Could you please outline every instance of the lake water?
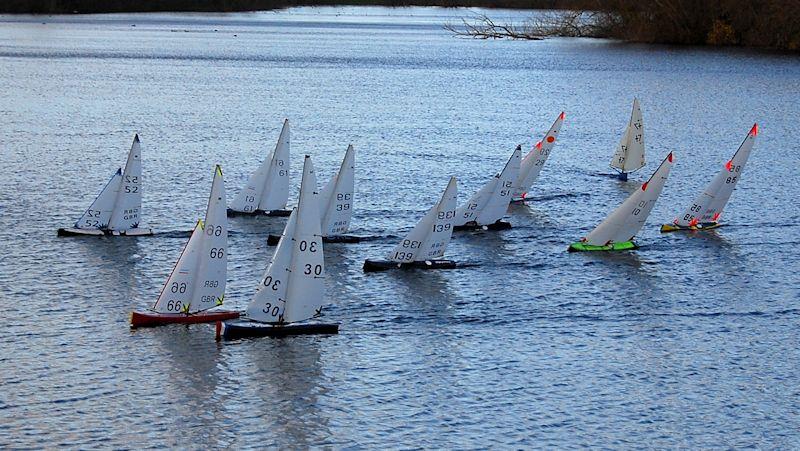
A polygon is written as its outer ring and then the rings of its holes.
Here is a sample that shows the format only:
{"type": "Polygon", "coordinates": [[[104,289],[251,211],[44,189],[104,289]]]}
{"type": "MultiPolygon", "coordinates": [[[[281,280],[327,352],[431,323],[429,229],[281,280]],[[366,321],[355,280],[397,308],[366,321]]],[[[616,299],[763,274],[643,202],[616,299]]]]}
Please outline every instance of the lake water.
{"type": "MultiPolygon", "coordinates": [[[[585,446],[619,448],[800,448],[800,264],[797,189],[800,62],[796,56],[735,50],[628,45],[602,40],[484,41],[453,38],[440,25],[472,13],[453,9],[302,8],[285,11],[235,14],[141,14],[98,16],[0,16],[0,244],[0,290],[4,338],[0,344],[0,447],[139,448],[143,447],[570,448],[585,446]],[[154,302],[195,220],[203,215],[215,162],[224,167],[230,200],[275,142],[284,117],[292,120],[293,203],[304,153],[313,155],[320,180],[327,180],[351,142],[357,150],[357,191],[353,233],[384,238],[355,245],[326,245],[328,320],[342,323],[339,336],[215,342],[212,324],[129,331],[128,314],[154,302]],[[529,149],[563,109],[567,115],[561,138],[531,195],[535,201],[510,209],[511,231],[456,234],[447,255],[478,266],[449,271],[362,274],[363,259],[381,257],[441,194],[450,175],[457,175],[462,202],[503,165],[517,143],[529,149]],[[124,159],[135,131],[144,145],[144,222],[163,234],[145,239],[57,239],[55,230],[73,223],[124,159]],[[675,150],[675,167],[634,252],[605,255],[568,254],[566,250],[643,182],[670,150],[675,150]],[[761,128],[751,159],[723,217],[728,225],[712,233],[661,235],[657,226],[674,218],[730,157],[755,121],[761,128]],[[643,103],[649,165],[626,184],[609,178],[608,163],[628,119],[634,95],[643,103]]],[[[231,218],[227,305],[242,309],[252,295],[270,255],[266,236],[281,231],[286,218],[231,218]]],[[[501,20],[523,20],[526,11],[493,11],[501,20]]]]}

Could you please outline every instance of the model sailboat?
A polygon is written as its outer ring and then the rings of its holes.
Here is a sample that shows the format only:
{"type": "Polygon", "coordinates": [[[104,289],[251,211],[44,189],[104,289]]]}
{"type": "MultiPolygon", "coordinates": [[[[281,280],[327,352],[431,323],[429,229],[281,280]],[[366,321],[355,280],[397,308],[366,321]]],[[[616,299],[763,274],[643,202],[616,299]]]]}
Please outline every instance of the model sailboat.
{"type": "Polygon", "coordinates": [[[456,216],[457,188],[457,180],[452,176],[441,198],[389,254],[386,260],[366,260],[363,267],[365,272],[381,271],[396,268],[445,269],[451,269],[456,267],[456,262],[441,259],[444,255],[452,235],[454,220],[456,216]]]}
{"type": "Polygon", "coordinates": [[[528,191],[536,181],[554,146],[562,125],[566,114],[562,112],[553,124],[543,139],[536,144],[526,156],[522,159],[519,174],[514,185],[514,190],[512,202],[524,201],[528,191]]]}
{"type": "Polygon", "coordinates": [[[334,334],[338,332],[338,324],[300,323],[319,315],[324,304],[325,280],[323,245],[321,233],[319,203],[315,175],[311,158],[305,157],[298,207],[293,209],[278,245],[255,295],[246,310],[245,316],[239,321],[217,323],[217,338],[236,338],[250,336],[280,336],[304,334],[334,334]]]}
{"type": "Polygon", "coordinates": [[[754,124],[747,136],[733,156],[713,179],[709,185],[680,216],[674,220],[673,224],[665,224],[661,226],[661,233],[682,230],[702,230],[716,228],[720,226],[718,221],[736,185],[740,178],[755,142],[758,131],[758,125],[754,124]]]}
{"type": "MultiPolygon", "coordinates": [[[[320,203],[321,230],[323,242],[346,243],[356,243],[360,241],[361,237],[345,234],[348,232],[353,211],[354,199],[355,152],[353,146],[349,144],[339,170],[322,190],[319,197],[320,203]]],[[[272,246],[277,245],[280,235],[268,235],[268,245],[272,246]]]]}
{"type": "Polygon", "coordinates": [[[131,327],[154,326],[179,322],[184,324],[210,322],[239,317],[239,312],[208,310],[223,304],[227,273],[227,226],[225,190],[221,168],[216,166],[206,214],[205,221],[198,221],[187,243],[150,312],[133,312],[131,316],[131,327]]]}
{"type": "Polygon", "coordinates": [[[153,234],[152,229],[140,228],[142,193],[142,178],[141,145],[137,134],[130,149],[124,171],[120,168],[114,174],[94,201],[72,228],[64,228],[58,229],[58,236],[64,236],[93,235],[97,236],[110,235],[139,236],[153,234]]]}
{"type": "Polygon", "coordinates": [[[285,210],[288,199],[290,183],[289,173],[290,161],[290,131],[288,118],[284,122],[277,144],[275,148],[250,177],[245,187],[239,192],[231,203],[228,213],[230,216],[264,214],[271,216],[288,216],[291,211],[285,210]]]}
{"type": "Polygon", "coordinates": [[[619,207],[591,232],[579,242],[571,244],[567,251],[614,251],[635,249],[639,247],[632,241],[635,235],[641,230],[661,193],[673,164],[673,155],[671,152],[653,174],[651,178],[625,200],[623,204],[619,207]]]}
{"type": "Polygon", "coordinates": [[[643,117],[638,99],[634,98],[630,120],[623,136],[612,158],[610,166],[619,171],[619,179],[624,181],[628,179],[628,174],[636,171],[645,166],[645,155],[644,136],[643,117]]]}
{"type": "Polygon", "coordinates": [[[454,230],[473,230],[477,229],[500,230],[510,228],[511,224],[501,220],[505,215],[511,200],[514,189],[514,184],[519,174],[521,161],[521,147],[517,146],[501,173],[496,175],[464,204],[457,209],[454,224],[454,230]]]}

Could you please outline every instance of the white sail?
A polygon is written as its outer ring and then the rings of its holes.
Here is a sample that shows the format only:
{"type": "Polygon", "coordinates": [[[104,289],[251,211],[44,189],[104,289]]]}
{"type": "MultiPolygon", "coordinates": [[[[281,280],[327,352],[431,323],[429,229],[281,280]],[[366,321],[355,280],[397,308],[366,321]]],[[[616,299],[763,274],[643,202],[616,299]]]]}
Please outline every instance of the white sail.
{"type": "Polygon", "coordinates": [[[183,313],[187,312],[192,300],[197,278],[197,269],[202,250],[203,230],[203,222],[199,219],[190,238],[183,250],[152,309],[161,313],[183,313]]]}
{"type": "Polygon", "coordinates": [[[700,224],[717,222],[737,183],[748,159],[758,133],[758,125],[754,124],[747,136],[733,156],[713,179],[709,185],[679,217],[675,219],[674,223],[679,226],[688,227],[700,224]]]}
{"type": "Polygon", "coordinates": [[[507,162],[502,172],[491,179],[484,187],[457,210],[456,215],[455,225],[461,226],[473,221],[480,225],[489,225],[494,223],[505,215],[512,197],[513,185],[517,178],[520,170],[521,150],[518,146],[507,162]]]}
{"type": "Polygon", "coordinates": [[[227,242],[228,230],[226,208],[226,196],[223,176],[221,168],[217,165],[215,170],[204,223],[201,257],[198,267],[196,286],[188,312],[193,313],[209,309],[222,304],[226,287],[228,247],[227,242]]]}
{"type": "Polygon", "coordinates": [[[79,229],[106,229],[110,221],[114,208],[115,201],[119,190],[122,178],[122,172],[120,167],[113,175],[90,206],[78,220],[74,226],[79,229]]]}
{"type": "Polygon", "coordinates": [[[647,182],[646,182],[632,194],[612,213],[581,241],[588,244],[598,246],[629,241],[641,230],[663,188],[673,164],[673,155],[671,152],[661,164],[647,182]]]}
{"type": "Polygon", "coordinates": [[[290,133],[289,122],[287,118],[284,123],[276,146],[272,154],[272,158],[264,188],[260,198],[258,209],[265,211],[280,210],[285,208],[288,200],[290,184],[289,174],[290,154],[290,133]]]}
{"type": "Polygon", "coordinates": [[[227,218],[225,208],[226,201],[224,183],[221,168],[216,165],[206,215],[206,221],[198,221],[187,243],[152,309],[161,313],[194,313],[223,304],[227,273],[227,218]]]}
{"type": "Polygon", "coordinates": [[[321,232],[318,194],[315,174],[311,158],[307,155],[305,158],[299,198],[297,209],[297,216],[292,243],[292,257],[291,272],[288,283],[283,317],[283,321],[290,323],[308,319],[319,313],[324,299],[324,267],[323,246],[321,232]]]}
{"type": "Polygon", "coordinates": [[[495,176],[477,192],[464,204],[457,209],[456,214],[456,218],[454,222],[454,226],[462,226],[470,222],[476,221],[478,214],[486,205],[497,184],[499,177],[495,176]]]}
{"type": "Polygon", "coordinates": [[[457,180],[452,176],[441,198],[394,249],[389,253],[388,260],[400,263],[407,263],[415,261],[424,261],[442,257],[451,238],[453,229],[454,220],[456,216],[457,190],[457,180]]]}
{"type": "Polygon", "coordinates": [[[556,143],[557,138],[565,118],[565,113],[562,111],[558,117],[542,140],[536,143],[534,147],[523,159],[521,163],[519,175],[514,185],[514,193],[513,198],[518,199],[524,199],[528,191],[538,178],[541,171],[556,143]]]}
{"type": "Polygon", "coordinates": [[[277,210],[285,208],[288,199],[289,189],[289,166],[290,132],[288,118],[284,123],[277,143],[275,148],[249,178],[244,188],[236,195],[231,203],[230,208],[235,211],[249,213],[258,210],[277,210]]]}
{"type": "Polygon", "coordinates": [[[236,195],[231,203],[230,208],[235,211],[248,213],[255,212],[258,208],[262,193],[266,185],[267,176],[273,159],[274,151],[263,161],[259,167],[249,178],[244,188],[236,195]]]}
{"type": "Polygon", "coordinates": [[[323,236],[332,236],[344,234],[348,231],[352,215],[354,195],[354,170],[355,158],[353,146],[349,145],[339,171],[331,179],[322,191],[320,199],[322,219],[321,226],[323,236]]]}
{"type": "Polygon", "coordinates": [[[108,226],[108,230],[125,231],[137,228],[140,222],[142,198],[142,173],[141,150],[140,140],[137,133],[134,138],[122,176],[121,185],[116,198],[113,212],[108,226]]]}
{"type": "Polygon", "coordinates": [[[633,172],[645,166],[645,151],[644,138],[643,117],[638,99],[634,98],[630,120],[621,141],[617,147],[611,162],[611,166],[625,173],[633,172]]]}
{"type": "Polygon", "coordinates": [[[297,208],[294,208],[288,220],[281,237],[255,295],[246,309],[246,315],[253,320],[270,323],[278,323],[283,317],[291,263],[297,214],[297,208]]]}

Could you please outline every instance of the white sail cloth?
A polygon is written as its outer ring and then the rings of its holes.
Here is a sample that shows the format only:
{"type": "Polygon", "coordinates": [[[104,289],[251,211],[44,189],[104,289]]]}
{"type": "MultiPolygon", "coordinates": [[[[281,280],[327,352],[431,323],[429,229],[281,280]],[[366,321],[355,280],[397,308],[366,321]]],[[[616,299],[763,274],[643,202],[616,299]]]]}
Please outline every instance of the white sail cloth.
{"type": "Polygon", "coordinates": [[[643,118],[641,108],[638,99],[634,98],[632,110],[630,119],[623,136],[614,153],[611,163],[611,167],[615,168],[624,173],[633,172],[645,166],[645,148],[643,118]]]}
{"type": "Polygon", "coordinates": [[[349,145],[339,170],[322,190],[320,194],[321,216],[321,230],[324,237],[341,235],[348,232],[353,211],[354,199],[354,187],[355,153],[353,146],[349,145]]]}
{"type": "Polygon", "coordinates": [[[285,208],[288,201],[290,182],[289,174],[290,160],[290,128],[288,119],[285,119],[276,147],[249,178],[246,185],[235,197],[231,203],[230,208],[238,212],[250,213],[258,211],[266,211],[281,210],[285,208]]]}
{"type": "Polygon", "coordinates": [[[690,227],[699,224],[716,223],[719,219],[723,210],[740,178],[755,142],[758,131],[758,125],[754,124],[747,136],[730,160],[720,170],[707,187],[679,217],[673,221],[677,226],[690,227]]]}
{"type": "Polygon", "coordinates": [[[671,152],[664,160],[647,182],[646,182],[626,199],[623,203],[583,239],[582,241],[590,245],[598,246],[629,241],[641,230],[662,191],[673,164],[673,155],[671,152]]]}
{"type": "Polygon", "coordinates": [[[514,190],[513,199],[524,199],[528,191],[538,178],[541,171],[556,143],[557,138],[565,118],[565,112],[561,113],[543,138],[535,144],[528,154],[522,159],[519,174],[514,185],[514,190]]]}
{"type": "Polygon", "coordinates": [[[216,166],[206,213],[205,221],[198,221],[189,240],[165,284],[153,308],[158,313],[196,313],[222,304],[226,285],[227,269],[227,218],[224,180],[220,166],[216,166]]]}
{"type": "Polygon", "coordinates": [[[400,263],[408,263],[416,261],[425,261],[440,258],[444,255],[452,235],[454,220],[456,216],[457,188],[457,180],[452,176],[441,198],[388,255],[388,260],[400,263]]]}
{"type": "Polygon", "coordinates": [[[255,295],[246,309],[247,318],[266,323],[291,323],[309,319],[320,312],[324,299],[324,281],[325,275],[319,199],[316,183],[316,178],[311,157],[305,157],[298,207],[293,209],[278,245],[255,295]]]}
{"type": "Polygon", "coordinates": [[[513,186],[519,174],[521,159],[521,150],[519,145],[510,157],[501,173],[496,175],[464,204],[456,210],[456,217],[453,226],[462,226],[474,221],[479,226],[493,224],[502,218],[506,213],[512,198],[513,186]]]}

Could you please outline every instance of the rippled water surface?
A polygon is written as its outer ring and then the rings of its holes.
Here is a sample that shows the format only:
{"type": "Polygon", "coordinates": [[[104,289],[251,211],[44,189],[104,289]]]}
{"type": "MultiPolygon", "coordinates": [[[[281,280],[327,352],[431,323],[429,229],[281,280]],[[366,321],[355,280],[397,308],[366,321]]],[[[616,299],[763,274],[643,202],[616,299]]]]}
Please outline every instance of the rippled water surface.
{"type": "MultiPolygon", "coordinates": [[[[0,343],[0,447],[263,447],[578,447],[800,447],[800,329],[797,189],[800,62],[796,57],[739,51],[625,45],[601,40],[552,39],[536,42],[462,40],[448,35],[440,25],[470,12],[463,10],[417,9],[305,8],[279,12],[220,14],[0,17],[0,224],[3,339],[0,343]],[[341,322],[340,336],[215,342],[211,325],[129,331],[128,313],[153,303],[196,218],[203,215],[214,163],[224,166],[229,200],[274,143],[284,116],[293,121],[292,176],[298,185],[303,152],[313,155],[321,180],[329,178],[350,142],[357,148],[357,199],[354,232],[383,238],[356,245],[326,245],[328,320],[341,322]],[[457,234],[447,254],[475,266],[451,271],[362,274],[363,259],[383,256],[456,175],[462,201],[501,167],[517,143],[533,145],[562,110],[568,114],[562,135],[527,205],[510,209],[511,231],[457,234]],[[145,239],[57,239],[55,229],[72,224],[124,158],[135,131],[144,145],[144,221],[162,234],[145,239]],[[634,252],[605,255],[568,254],[564,251],[636,188],[671,149],[677,162],[634,252]],[[713,233],[660,235],[658,224],[672,220],[730,156],[754,121],[762,127],[752,157],[725,214],[726,226],[713,233]],[[650,164],[626,184],[607,177],[609,159],[627,121],[633,96],[642,99],[650,164]]],[[[231,218],[227,304],[244,308],[270,256],[265,237],[282,229],[284,218],[231,218]]],[[[524,18],[525,12],[499,11],[495,15],[524,18]]]]}

